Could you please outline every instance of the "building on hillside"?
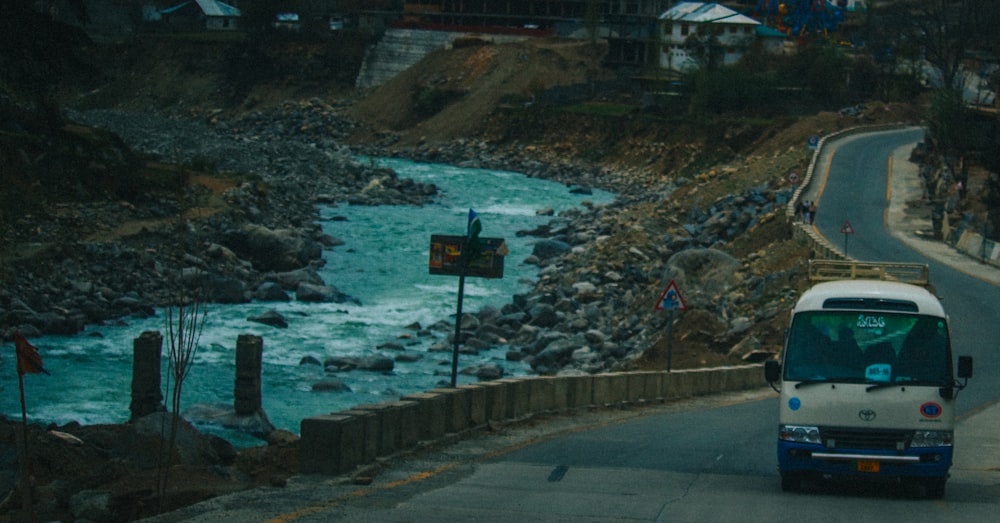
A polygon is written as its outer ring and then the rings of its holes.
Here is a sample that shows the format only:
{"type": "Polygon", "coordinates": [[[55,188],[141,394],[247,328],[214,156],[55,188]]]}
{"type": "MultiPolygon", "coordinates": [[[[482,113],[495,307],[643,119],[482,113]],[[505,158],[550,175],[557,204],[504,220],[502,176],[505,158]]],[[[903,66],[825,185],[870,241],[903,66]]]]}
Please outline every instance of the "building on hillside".
{"type": "Polygon", "coordinates": [[[206,30],[223,31],[232,31],[238,28],[238,20],[241,15],[241,11],[235,7],[217,0],[190,0],[158,11],[159,18],[173,30],[182,31],[206,30]]]}
{"type": "MultiPolygon", "coordinates": [[[[660,15],[659,36],[660,49],[659,64],[661,68],[673,71],[682,72],[706,66],[734,65],[758,38],[758,28],[762,23],[718,3],[692,2],[681,2],[660,15]]],[[[766,36],[774,39],[775,34],[766,36]]]]}
{"type": "Polygon", "coordinates": [[[657,63],[658,52],[657,31],[659,15],[675,3],[675,0],[619,0],[608,2],[606,17],[608,49],[606,61],[609,65],[624,67],[636,67],[643,69],[657,63]]]}

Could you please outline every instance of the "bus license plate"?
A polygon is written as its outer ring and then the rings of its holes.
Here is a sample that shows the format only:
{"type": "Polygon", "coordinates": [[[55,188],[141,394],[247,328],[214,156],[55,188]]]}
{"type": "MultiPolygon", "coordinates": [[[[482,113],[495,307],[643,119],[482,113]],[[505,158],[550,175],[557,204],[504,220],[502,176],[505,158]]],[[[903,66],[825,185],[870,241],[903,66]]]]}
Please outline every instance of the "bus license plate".
{"type": "Polygon", "coordinates": [[[856,470],[860,472],[873,473],[878,473],[880,470],[880,462],[871,460],[858,460],[856,463],[856,470]]]}

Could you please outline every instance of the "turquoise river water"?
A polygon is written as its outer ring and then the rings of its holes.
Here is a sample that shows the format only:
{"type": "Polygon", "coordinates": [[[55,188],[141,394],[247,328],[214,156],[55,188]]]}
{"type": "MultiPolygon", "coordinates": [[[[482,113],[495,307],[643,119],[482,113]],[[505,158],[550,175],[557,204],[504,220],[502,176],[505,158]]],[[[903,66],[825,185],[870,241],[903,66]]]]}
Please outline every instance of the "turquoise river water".
{"type": "MultiPolygon", "coordinates": [[[[535,237],[515,235],[517,231],[535,229],[551,218],[535,215],[538,209],[552,207],[557,213],[589,201],[599,204],[611,202],[613,195],[596,189],[592,195],[572,194],[567,186],[510,172],[463,168],[383,158],[377,161],[396,170],[399,176],[436,184],[443,195],[432,204],[421,206],[341,206],[320,208],[323,229],[346,243],[323,252],[327,263],[320,273],[327,283],[360,300],[362,305],[277,302],[209,306],[194,365],[183,387],[183,409],[195,404],[216,403],[232,404],[235,373],[235,345],[240,333],[263,336],[263,409],[276,427],[298,433],[301,419],[437,387],[450,381],[451,352],[427,352],[431,345],[447,339],[448,331],[439,331],[435,337],[404,337],[414,333],[405,327],[416,322],[425,327],[455,315],[458,291],[458,277],[428,274],[428,253],[431,234],[464,235],[469,207],[480,215],[484,237],[505,237],[509,248],[502,279],[466,278],[464,312],[475,312],[488,305],[499,307],[526,290],[537,275],[537,266],[521,263],[530,254],[535,237]],[[329,377],[319,365],[299,365],[303,357],[382,355],[395,357],[399,351],[377,349],[381,343],[403,342],[406,351],[423,356],[416,362],[397,362],[392,373],[353,371],[334,374],[352,390],[344,393],[314,392],[311,385],[329,377]],[[290,322],[286,330],[247,321],[249,317],[274,309],[290,322]]],[[[25,375],[25,395],[29,420],[41,422],[96,424],[128,421],[133,340],[145,331],[156,330],[167,334],[163,312],[143,320],[127,319],[123,326],[92,326],[75,336],[49,336],[32,339],[52,376],[25,375]]],[[[0,345],[0,414],[18,420],[21,414],[12,343],[0,345]]],[[[505,346],[472,355],[461,355],[459,368],[489,363],[502,366],[508,376],[527,374],[526,365],[505,361],[505,346]]],[[[212,427],[205,427],[240,445],[259,445],[259,440],[212,427]]],[[[458,383],[475,382],[475,377],[459,376],[458,383]]]]}

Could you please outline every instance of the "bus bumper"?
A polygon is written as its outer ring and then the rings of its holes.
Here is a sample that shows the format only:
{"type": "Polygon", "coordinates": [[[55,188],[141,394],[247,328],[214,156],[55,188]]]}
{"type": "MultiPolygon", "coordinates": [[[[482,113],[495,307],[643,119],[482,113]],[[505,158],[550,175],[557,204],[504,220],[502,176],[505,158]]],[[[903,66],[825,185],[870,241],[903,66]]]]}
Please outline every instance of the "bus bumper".
{"type": "Polygon", "coordinates": [[[862,449],[828,449],[820,445],[790,442],[779,440],[777,449],[779,471],[783,474],[791,472],[808,472],[825,475],[847,475],[877,477],[906,477],[945,478],[952,463],[953,446],[911,448],[901,452],[868,450],[862,449]]]}

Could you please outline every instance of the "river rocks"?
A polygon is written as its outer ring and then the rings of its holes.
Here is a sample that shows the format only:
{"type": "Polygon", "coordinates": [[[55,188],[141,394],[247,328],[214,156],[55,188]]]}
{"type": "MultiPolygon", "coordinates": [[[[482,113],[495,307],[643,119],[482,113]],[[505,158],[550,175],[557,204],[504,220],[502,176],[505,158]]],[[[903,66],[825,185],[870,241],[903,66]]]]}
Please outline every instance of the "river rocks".
{"type": "MultiPolygon", "coordinates": [[[[119,316],[152,314],[154,307],[171,301],[161,282],[181,266],[214,276],[213,300],[287,301],[293,292],[297,301],[360,303],[320,279],[321,251],[338,243],[320,231],[315,205],[348,202],[357,205],[422,204],[432,200],[438,188],[399,178],[391,171],[353,160],[356,153],[378,156],[393,154],[416,160],[513,171],[564,182],[570,192],[585,193],[591,186],[620,192],[620,198],[608,206],[589,203],[557,213],[546,226],[516,234],[536,238],[530,255],[520,262],[539,265],[539,274],[530,291],[514,297],[503,308],[462,317],[462,352],[473,353],[502,348],[508,360],[524,359],[537,373],[600,372],[624,368],[658,339],[667,320],[652,307],[666,280],[681,282],[689,309],[701,311],[716,324],[720,340],[746,336],[748,323],[776,313],[775,307],[751,308],[748,303],[765,295],[770,279],[749,277],[741,263],[718,248],[776,216],[788,194],[768,186],[755,187],[685,211],[669,197],[674,188],[694,182],[678,178],[651,191],[648,179],[627,171],[584,166],[560,159],[548,163],[516,149],[502,150],[474,139],[388,150],[391,140],[350,150],[339,144],[340,130],[351,126],[317,101],[247,115],[234,121],[185,122],[102,111],[74,114],[74,118],[113,129],[138,151],[185,161],[195,158],[217,158],[219,170],[253,173],[258,179],[242,183],[224,192],[231,209],[185,230],[192,247],[186,256],[174,256],[157,247],[177,239],[176,229],[148,230],[136,247],[113,244],[69,245],[51,253],[59,268],[0,291],[0,314],[7,336],[15,325],[28,332],[72,331],[84,324],[119,316]],[[290,125],[315,112],[324,125],[290,125]],[[55,306],[29,296],[59,296],[55,306]]],[[[324,362],[327,369],[391,371],[393,359],[375,360],[357,358],[324,362]]],[[[452,351],[453,339],[433,341],[429,350],[452,351]]],[[[171,214],[170,201],[155,206],[163,216],[171,214]]],[[[426,330],[430,331],[454,331],[443,324],[426,330]]]]}
{"type": "Polygon", "coordinates": [[[223,239],[227,247],[237,254],[251,262],[256,269],[262,271],[288,271],[298,269],[321,256],[322,247],[320,243],[304,236],[301,231],[294,229],[272,229],[254,224],[249,224],[228,232],[223,239]]]}
{"type": "Polygon", "coordinates": [[[281,285],[275,282],[262,282],[253,293],[253,299],[257,301],[274,301],[285,302],[290,301],[290,297],[281,285]]]}
{"type": "MultiPolygon", "coordinates": [[[[178,202],[163,198],[137,205],[122,202],[75,205],[68,221],[107,232],[130,221],[145,224],[126,239],[83,242],[77,232],[58,221],[44,222],[45,216],[35,216],[31,229],[22,228],[17,241],[40,242],[29,258],[4,263],[9,276],[0,292],[0,339],[8,341],[16,329],[28,334],[75,334],[85,325],[131,316],[149,316],[178,298],[170,283],[181,278],[204,289],[202,300],[224,303],[288,300],[273,286],[261,286],[266,281],[278,283],[286,293],[297,291],[303,282],[319,287],[325,284],[315,273],[324,247],[336,247],[338,241],[321,233],[316,203],[333,205],[363,194],[364,205],[398,204],[423,205],[437,196],[436,186],[399,178],[391,171],[356,161],[353,152],[335,141],[354,125],[321,102],[313,101],[283,105],[270,111],[253,113],[232,121],[200,121],[112,111],[67,112],[69,119],[114,131],[132,149],[148,157],[225,172],[248,173],[249,180],[228,189],[221,195],[230,207],[195,222],[181,223],[174,217],[180,208],[178,202]],[[318,125],[288,124],[305,119],[318,125]]],[[[306,300],[358,301],[335,292],[305,293],[306,300]]]]}
{"type": "Polygon", "coordinates": [[[188,408],[182,413],[185,419],[195,424],[203,424],[216,425],[254,436],[262,440],[269,440],[269,435],[276,430],[263,410],[259,409],[252,413],[246,414],[240,414],[236,412],[232,404],[216,403],[196,404],[188,408]]]}
{"type": "Polygon", "coordinates": [[[526,362],[537,374],[556,375],[588,374],[624,369],[662,335],[666,317],[652,308],[666,281],[675,280],[682,286],[689,311],[684,319],[703,326],[701,337],[716,346],[731,343],[737,357],[758,352],[759,343],[747,336],[754,321],[776,314],[776,307],[750,308],[751,299],[761,295],[767,279],[748,277],[742,262],[714,247],[726,243],[726,239],[775,216],[775,193],[758,186],[741,195],[724,198],[707,210],[695,212],[665,236],[643,227],[640,221],[650,219],[615,203],[604,206],[590,205],[561,213],[547,226],[531,231],[518,231],[519,235],[540,237],[535,248],[523,263],[537,263],[541,268],[533,290],[515,297],[492,316],[489,325],[507,328],[510,332],[497,340],[484,326],[468,333],[467,343],[481,349],[484,340],[490,348],[506,346],[505,359],[526,362]]]}
{"type": "Polygon", "coordinates": [[[394,359],[379,355],[373,356],[338,356],[326,358],[323,365],[326,370],[345,371],[358,370],[378,372],[391,372],[394,368],[394,359]]]}
{"type": "Polygon", "coordinates": [[[544,260],[561,255],[571,250],[570,245],[563,241],[555,240],[540,240],[534,244],[532,251],[532,255],[542,260],[544,260]]]}
{"type": "Polygon", "coordinates": [[[297,301],[321,303],[350,303],[360,305],[360,301],[352,297],[341,292],[335,287],[327,285],[316,285],[305,283],[300,283],[295,292],[297,301]]]}
{"type": "Polygon", "coordinates": [[[262,314],[255,316],[248,317],[247,320],[253,322],[264,324],[279,328],[288,328],[288,323],[284,316],[274,310],[269,310],[262,314]]]}
{"type": "Polygon", "coordinates": [[[310,390],[317,392],[332,392],[339,393],[351,391],[350,387],[345,384],[342,380],[336,379],[327,379],[313,384],[310,390]]]}

